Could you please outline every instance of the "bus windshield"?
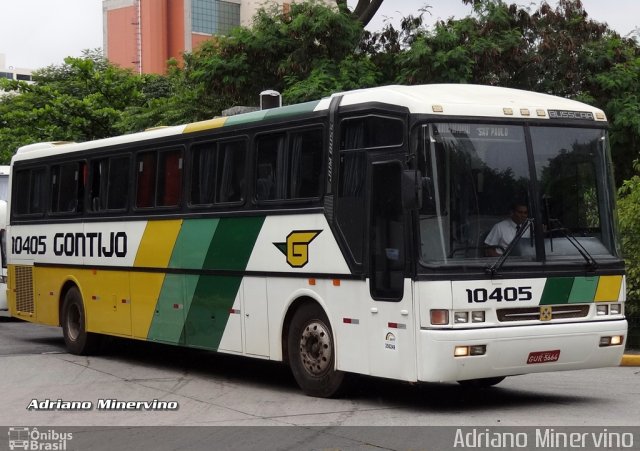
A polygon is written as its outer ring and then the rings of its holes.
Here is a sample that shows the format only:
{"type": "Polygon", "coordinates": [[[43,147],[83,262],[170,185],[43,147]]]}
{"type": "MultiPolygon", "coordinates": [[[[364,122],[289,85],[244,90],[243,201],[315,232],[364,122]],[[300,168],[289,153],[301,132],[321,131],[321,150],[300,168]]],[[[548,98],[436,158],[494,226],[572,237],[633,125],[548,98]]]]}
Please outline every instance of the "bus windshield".
{"type": "Polygon", "coordinates": [[[595,259],[618,256],[614,234],[611,168],[605,130],[599,129],[472,123],[434,123],[422,125],[414,139],[418,146],[418,165],[422,175],[423,202],[420,212],[421,261],[426,264],[451,264],[470,263],[474,260],[485,262],[503,254],[521,226],[528,228],[509,252],[510,261],[575,260],[584,263],[585,254],[595,259]],[[527,145],[527,133],[530,137],[531,149],[527,145]]]}

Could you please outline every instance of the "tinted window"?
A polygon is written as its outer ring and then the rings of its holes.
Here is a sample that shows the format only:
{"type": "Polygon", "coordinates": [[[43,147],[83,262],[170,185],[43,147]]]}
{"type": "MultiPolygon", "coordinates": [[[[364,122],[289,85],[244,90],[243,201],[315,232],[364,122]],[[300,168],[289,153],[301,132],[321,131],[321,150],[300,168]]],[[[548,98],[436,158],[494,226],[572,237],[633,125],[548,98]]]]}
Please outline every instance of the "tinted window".
{"type": "Polygon", "coordinates": [[[80,212],[83,210],[84,180],[85,176],[84,172],[85,164],[74,162],[60,165],[52,166],[51,171],[51,204],[50,208],[52,213],[69,213],[80,212]]]}
{"type": "Polygon", "coordinates": [[[245,164],[246,156],[246,147],[244,141],[230,141],[226,142],[212,142],[195,145],[192,149],[191,196],[190,201],[192,205],[209,205],[221,203],[230,203],[241,202],[243,198],[242,192],[244,185],[245,164]]]}
{"type": "Polygon", "coordinates": [[[136,160],[137,177],[136,188],[136,206],[140,208],[177,206],[180,202],[181,198],[183,171],[183,161],[182,150],[178,149],[173,150],[144,152],[138,154],[136,160]]]}
{"type": "Polygon", "coordinates": [[[92,211],[113,210],[120,210],[126,208],[128,196],[129,174],[129,156],[120,156],[95,160],[91,164],[91,191],[90,195],[92,211]]]}
{"type": "Polygon", "coordinates": [[[45,172],[44,168],[17,171],[14,180],[13,190],[14,196],[14,212],[18,215],[41,214],[44,212],[44,205],[43,203],[46,183],[45,172]]]}
{"type": "Polygon", "coordinates": [[[341,124],[341,139],[340,148],[344,150],[381,147],[396,146],[402,145],[404,132],[403,122],[398,119],[375,116],[367,116],[365,117],[346,119],[341,124]]]}
{"type": "Polygon", "coordinates": [[[257,147],[257,162],[256,199],[261,200],[306,199],[319,197],[321,193],[323,142],[323,134],[321,129],[282,133],[261,136],[258,140],[257,147]]]}

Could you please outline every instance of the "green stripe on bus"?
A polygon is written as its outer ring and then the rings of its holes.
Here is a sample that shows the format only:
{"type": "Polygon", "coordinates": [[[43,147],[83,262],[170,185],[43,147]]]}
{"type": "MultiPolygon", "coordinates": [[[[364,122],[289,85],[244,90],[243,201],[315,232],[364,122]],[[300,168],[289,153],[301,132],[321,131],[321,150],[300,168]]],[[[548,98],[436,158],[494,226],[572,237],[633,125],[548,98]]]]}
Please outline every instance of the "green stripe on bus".
{"type": "MultiPolygon", "coordinates": [[[[187,345],[212,349],[218,348],[242,280],[242,276],[200,276],[186,318],[184,334],[187,345]]],[[[264,217],[255,218],[247,217],[245,218],[227,218],[221,219],[209,247],[203,263],[203,269],[214,269],[244,271],[246,267],[260,231],[264,222],[264,217]]]]}
{"type": "Polygon", "coordinates": [[[313,112],[320,101],[312,101],[304,103],[292,105],[271,109],[252,112],[229,117],[224,125],[225,127],[259,121],[267,119],[272,119],[309,113],[313,112]]]}
{"type": "Polygon", "coordinates": [[[567,304],[573,286],[574,278],[572,277],[560,277],[558,278],[548,278],[545,284],[540,303],[542,305],[567,304]]]}
{"type": "Polygon", "coordinates": [[[589,303],[593,302],[598,284],[599,277],[595,276],[590,277],[576,277],[574,281],[568,301],[570,303],[589,303]]]}
{"type": "MultiPolygon", "coordinates": [[[[198,276],[186,276],[174,274],[166,274],[156,307],[155,313],[147,337],[151,340],[163,341],[173,343],[184,343],[184,322],[186,314],[189,310],[197,282],[198,276]]],[[[174,246],[168,266],[174,268],[201,269],[207,252],[219,223],[219,219],[203,219],[201,220],[187,220],[183,222],[174,246]]]]}

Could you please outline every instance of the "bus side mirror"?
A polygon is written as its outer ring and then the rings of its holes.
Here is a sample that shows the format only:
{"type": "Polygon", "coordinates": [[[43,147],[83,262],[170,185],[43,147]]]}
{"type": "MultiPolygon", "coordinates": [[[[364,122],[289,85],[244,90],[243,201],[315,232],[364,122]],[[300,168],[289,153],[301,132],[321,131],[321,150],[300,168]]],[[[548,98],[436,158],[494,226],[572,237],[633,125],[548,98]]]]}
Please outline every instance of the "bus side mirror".
{"type": "Polygon", "coordinates": [[[420,209],[422,205],[422,192],[421,185],[422,177],[420,171],[416,170],[404,170],[402,178],[402,205],[405,210],[413,210],[420,209]]]}

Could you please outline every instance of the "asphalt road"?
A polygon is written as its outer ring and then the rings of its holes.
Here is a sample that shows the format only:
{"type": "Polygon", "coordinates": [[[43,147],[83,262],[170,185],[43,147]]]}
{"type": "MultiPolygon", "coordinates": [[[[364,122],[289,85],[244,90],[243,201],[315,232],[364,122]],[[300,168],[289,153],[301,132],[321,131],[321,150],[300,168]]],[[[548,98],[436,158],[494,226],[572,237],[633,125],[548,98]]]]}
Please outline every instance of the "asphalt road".
{"type": "MultiPolygon", "coordinates": [[[[100,355],[87,357],[71,355],[65,351],[60,329],[15,321],[0,319],[0,389],[3,399],[0,409],[0,425],[8,427],[70,428],[77,433],[74,445],[92,443],[91,449],[147,449],[150,441],[158,441],[156,449],[448,449],[456,428],[490,428],[553,427],[626,428],[636,434],[635,449],[640,449],[640,367],[622,367],[510,377],[493,389],[471,390],[455,384],[413,384],[367,377],[354,377],[346,397],[339,399],[321,399],[306,397],[301,393],[286,366],[277,363],[128,340],[114,340],[100,355]],[[96,408],[104,400],[176,403],[176,409],[154,410],[113,410],[96,408]],[[90,403],[92,407],[81,411],[29,409],[29,405],[58,400],[90,403]],[[421,448],[419,438],[434,426],[441,426],[429,440],[430,446],[421,448]],[[166,436],[169,426],[201,426],[205,428],[178,428],[166,436]],[[121,444],[116,437],[113,443],[104,438],[125,433],[121,444]],[[244,443],[241,447],[232,445],[234,441],[244,443]],[[212,448],[210,439],[219,441],[212,448]],[[296,426],[284,429],[271,426],[296,426]],[[131,426],[152,427],[138,429],[131,426]]],[[[5,444],[0,434],[0,451],[5,444]]]]}

